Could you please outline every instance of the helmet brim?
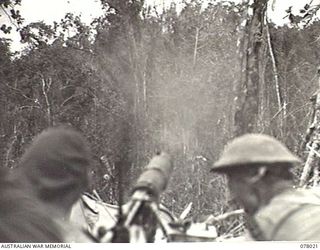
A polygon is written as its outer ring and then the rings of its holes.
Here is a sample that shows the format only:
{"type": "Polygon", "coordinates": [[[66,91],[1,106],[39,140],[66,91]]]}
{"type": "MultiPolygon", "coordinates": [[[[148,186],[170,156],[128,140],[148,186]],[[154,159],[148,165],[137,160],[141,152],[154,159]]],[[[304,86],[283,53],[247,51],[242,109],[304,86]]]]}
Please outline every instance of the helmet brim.
{"type": "Polygon", "coordinates": [[[244,171],[249,168],[256,168],[257,166],[276,167],[286,167],[290,168],[295,166],[297,164],[301,164],[302,161],[298,158],[296,159],[298,160],[289,162],[287,161],[271,161],[273,162],[260,161],[248,163],[249,162],[243,163],[239,163],[239,162],[232,164],[226,164],[228,165],[222,164],[217,164],[220,162],[218,162],[211,167],[210,172],[216,173],[220,173],[234,171],[239,171],[244,170],[244,171]]]}

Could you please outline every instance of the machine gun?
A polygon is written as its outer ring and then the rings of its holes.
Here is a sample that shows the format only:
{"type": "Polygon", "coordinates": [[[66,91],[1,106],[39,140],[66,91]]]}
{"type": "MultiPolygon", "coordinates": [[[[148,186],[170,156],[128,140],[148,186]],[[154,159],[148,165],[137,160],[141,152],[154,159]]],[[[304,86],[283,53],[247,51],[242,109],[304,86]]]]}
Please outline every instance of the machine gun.
{"type": "Polygon", "coordinates": [[[215,241],[217,235],[204,229],[196,230],[192,230],[194,225],[191,221],[178,219],[173,216],[159,205],[159,198],[162,192],[166,189],[173,167],[170,156],[165,153],[160,153],[153,157],[140,176],[132,191],[131,198],[123,210],[119,207],[116,225],[107,230],[102,230],[98,234],[98,242],[109,243],[115,243],[154,242],[156,233],[160,231],[163,240],[169,242],[204,241],[215,241]]]}
{"type": "Polygon", "coordinates": [[[118,220],[115,226],[110,230],[106,232],[100,232],[100,242],[117,242],[121,243],[136,242],[152,242],[156,229],[159,224],[165,233],[166,231],[166,224],[161,217],[159,211],[159,196],[165,189],[168,183],[173,167],[170,156],[165,153],[160,153],[153,157],[142,173],[133,189],[131,199],[130,199],[127,211],[123,211],[119,208],[118,220]]]}

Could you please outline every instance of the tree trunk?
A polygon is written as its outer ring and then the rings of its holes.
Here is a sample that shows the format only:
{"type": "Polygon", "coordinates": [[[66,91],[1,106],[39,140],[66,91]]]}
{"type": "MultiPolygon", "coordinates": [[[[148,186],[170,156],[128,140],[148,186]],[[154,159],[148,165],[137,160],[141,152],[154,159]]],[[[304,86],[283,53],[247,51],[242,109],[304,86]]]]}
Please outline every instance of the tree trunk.
{"type": "Polygon", "coordinates": [[[256,131],[259,109],[259,102],[260,70],[260,62],[262,55],[262,38],[264,27],[264,19],[267,7],[268,0],[254,0],[253,7],[253,13],[251,19],[247,22],[247,26],[245,30],[243,53],[242,61],[243,61],[241,72],[242,75],[240,85],[240,91],[236,100],[236,108],[234,120],[235,130],[235,135],[237,136],[242,134],[256,131]]]}
{"type": "Polygon", "coordinates": [[[196,30],[195,41],[194,49],[193,60],[193,67],[195,67],[197,59],[198,42],[199,38],[199,30],[200,30],[197,26],[196,30]]]}
{"type": "Polygon", "coordinates": [[[317,185],[319,181],[318,166],[319,159],[320,155],[318,151],[320,147],[320,68],[318,68],[318,90],[312,98],[314,102],[314,106],[313,121],[308,130],[311,131],[309,136],[310,140],[306,145],[309,152],[300,180],[300,186],[304,186],[308,184],[309,177],[312,171],[313,173],[313,185],[317,185]]]}
{"type": "Polygon", "coordinates": [[[283,100],[283,94],[282,94],[279,80],[279,76],[274,52],[272,44],[271,37],[267,21],[266,19],[266,27],[267,41],[270,55],[272,63],[273,72],[274,76],[274,80],[277,98],[279,112],[281,113],[280,118],[280,127],[281,137],[282,137],[286,134],[285,129],[285,125],[284,127],[287,112],[286,109],[287,109],[284,101],[283,100]]]}
{"type": "Polygon", "coordinates": [[[51,111],[52,109],[48,94],[48,92],[50,89],[52,83],[52,79],[50,78],[46,81],[44,77],[42,77],[41,80],[42,93],[44,97],[45,101],[46,109],[47,123],[49,127],[53,125],[54,123],[53,119],[52,118],[52,113],[51,111]]]}

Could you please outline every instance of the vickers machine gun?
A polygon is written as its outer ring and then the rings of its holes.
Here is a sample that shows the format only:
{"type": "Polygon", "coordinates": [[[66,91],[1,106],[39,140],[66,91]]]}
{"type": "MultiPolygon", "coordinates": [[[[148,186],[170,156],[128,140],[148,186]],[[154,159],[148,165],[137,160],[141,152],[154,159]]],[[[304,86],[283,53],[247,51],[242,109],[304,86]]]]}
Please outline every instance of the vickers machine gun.
{"type": "MultiPolygon", "coordinates": [[[[118,211],[115,218],[116,220],[114,226],[110,227],[107,224],[93,227],[93,231],[90,232],[97,242],[109,243],[152,242],[160,240],[169,242],[184,241],[215,241],[217,234],[203,230],[192,230],[194,225],[180,216],[180,219],[175,218],[159,201],[160,196],[167,186],[173,167],[171,159],[169,155],[165,153],[160,153],[153,157],[142,173],[132,191],[131,199],[125,205],[121,204],[121,196],[120,199],[120,206],[117,207],[118,211]]],[[[104,204],[104,208],[108,213],[108,205],[104,204]]]]}
{"type": "Polygon", "coordinates": [[[159,197],[166,187],[171,173],[173,169],[172,163],[169,155],[165,153],[160,153],[153,157],[139,178],[132,192],[132,195],[128,205],[126,211],[122,211],[121,206],[119,208],[118,220],[115,226],[109,231],[99,233],[100,237],[99,241],[102,242],[153,242],[157,227],[159,222],[161,227],[165,227],[163,220],[160,216],[159,209],[159,197]]]}

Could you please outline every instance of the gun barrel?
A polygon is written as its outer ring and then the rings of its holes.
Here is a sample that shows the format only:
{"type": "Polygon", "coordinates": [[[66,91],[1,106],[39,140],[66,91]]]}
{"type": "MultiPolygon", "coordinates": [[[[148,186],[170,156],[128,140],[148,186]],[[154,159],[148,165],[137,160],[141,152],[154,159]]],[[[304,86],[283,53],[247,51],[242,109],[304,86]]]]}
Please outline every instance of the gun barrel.
{"type": "Polygon", "coordinates": [[[157,197],[164,191],[168,183],[171,173],[173,169],[173,165],[170,156],[166,153],[161,153],[161,154],[154,156],[149,163],[145,168],[144,171],[139,178],[135,186],[134,191],[141,189],[145,189],[157,197]]]}

